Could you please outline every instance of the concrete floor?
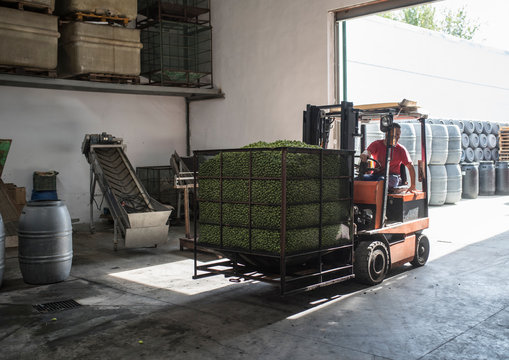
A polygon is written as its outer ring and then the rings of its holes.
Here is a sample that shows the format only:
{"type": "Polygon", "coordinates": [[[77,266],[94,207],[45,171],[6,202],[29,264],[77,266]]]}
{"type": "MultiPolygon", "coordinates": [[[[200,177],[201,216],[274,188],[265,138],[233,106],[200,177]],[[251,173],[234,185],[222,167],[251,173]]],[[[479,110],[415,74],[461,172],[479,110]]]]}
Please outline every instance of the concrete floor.
{"type": "Polygon", "coordinates": [[[8,249],[3,287],[0,291],[0,346],[2,359],[49,359],[72,358],[101,359],[327,359],[509,359],[509,197],[494,196],[461,201],[458,205],[430,208],[431,228],[427,231],[432,249],[429,264],[416,270],[409,265],[391,273],[391,277],[378,287],[368,287],[349,282],[285,298],[278,296],[278,289],[267,284],[249,282],[233,283],[221,276],[192,280],[192,252],[178,250],[177,240],[184,230],[180,227],[171,228],[169,245],[155,249],[112,250],[112,233],[107,231],[91,235],[82,230],[74,234],[74,257],[71,275],[65,282],[42,286],[25,285],[19,271],[16,249],[8,249]],[[74,298],[82,307],[48,314],[38,313],[31,305],[74,298]]]}

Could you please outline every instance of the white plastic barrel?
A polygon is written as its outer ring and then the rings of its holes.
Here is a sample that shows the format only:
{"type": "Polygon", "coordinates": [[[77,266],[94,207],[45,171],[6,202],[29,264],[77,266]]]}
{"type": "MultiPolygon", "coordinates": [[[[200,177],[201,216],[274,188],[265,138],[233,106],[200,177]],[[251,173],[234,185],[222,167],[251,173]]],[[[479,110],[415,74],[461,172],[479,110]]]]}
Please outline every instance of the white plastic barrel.
{"type": "Polygon", "coordinates": [[[432,152],[430,162],[430,164],[435,165],[442,165],[446,162],[448,155],[448,140],[449,142],[447,126],[439,124],[431,124],[432,136],[432,152]]]}
{"type": "Polygon", "coordinates": [[[483,124],[483,133],[486,134],[491,134],[492,130],[492,123],[488,121],[484,121],[483,124]]]}
{"type": "Polygon", "coordinates": [[[447,193],[445,203],[453,204],[461,200],[462,192],[462,177],[461,168],[459,164],[447,164],[445,165],[447,176],[447,193]]]}
{"type": "Polygon", "coordinates": [[[430,165],[429,168],[431,176],[431,190],[429,193],[430,200],[429,203],[431,205],[442,205],[445,203],[447,195],[447,173],[445,165],[430,165]]]}
{"type": "Polygon", "coordinates": [[[488,139],[486,134],[483,133],[479,135],[479,146],[484,149],[485,148],[488,146],[488,139]]]}
{"type": "Polygon", "coordinates": [[[401,135],[399,141],[400,144],[404,146],[407,150],[413,162],[416,156],[416,135],[414,126],[410,123],[400,123],[401,129],[401,135]]]}
{"type": "Polygon", "coordinates": [[[463,121],[459,120],[454,120],[453,123],[459,127],[461,132],[463,133],[464,131],[464,125],[463,121]]]}
{"type": "Polygon", "coordinates": [[[474,162],[479,162],[483,160],[484,158],[484,154],[483,149],[479,148],[475,148],[474,151],[474,162]]]}
{"type": "MultiPolygon", "coordinates": [[[[415,150],[415,156],[412,160],[413,164],[417,164],[419,159],[421,160],[421,123],[413,123],[414,128],[416,137],[415,150]]],[[[425,124],[426,133],[426,154],[427,162],[429,163],[431,159],[432,153],[432,137],[433,137],[431,128],[431,124],[425,124]]]]}
{"type": "Polygon", "coordinates": [[[469,146],[474,149],[478,147],[479,147],[480,141],[479,136],[477,133],[473,133],[469,135],[469,146]]]}
{"type": "Polygon", "coordinates": [[[489,149],[493,149],[497,147],[497,140],[496,136],[492,134],[488,134],[487,139],[487,145],[489,149]]]}
{"type": "Polygon", "coordinates": [[[469,147],[470,143],[469,135],[465,133],[462,133],[461,136],[461,144],[463,149],[467,149],[465,148],[469,147]]]}
{"type": "Polygon", "coordinates": [[[448,155],[446,160],[446,164],[458,164],[461,159],[461,147],[462,149],[461,143],[462,139],[460,130],[458,126],[454,125],[447,125],[448,135],[449,140],[448,143],[448,155]]]}
{"type": "Polygon", "coordinates": [[[482,121],[476,121],[475,124],[475,131],[477,134],[481,134],[483,132],[484,126],[482,121]]]}
{"type": "Polygon", "coordinates": [[[491,156],[493,161],[497,161],[499,160],[499,156],[498,149],[497,150],[496,148],[491,150],[491,156]]]}
{"type": "Polygon", "coordinates": [[[491,151],[489,148],[484,148],[483,151],[483,159],[487,161],[491,161],[492,160],[491,151]]]}
{"type": "Polygon", "coordinates": [[[475,132],[475,125],[473,121],[467,120],[462,122],[465,124],[464,125],[464,133],[468,134],[469,135],[475,132]]]}
{"type": "Polygon", "coordinates": [[[469,147],[465,149],[465,161],[469,163],[470,163],[474,162],[475,158],[475,153],[473,149],[469,147]]]}

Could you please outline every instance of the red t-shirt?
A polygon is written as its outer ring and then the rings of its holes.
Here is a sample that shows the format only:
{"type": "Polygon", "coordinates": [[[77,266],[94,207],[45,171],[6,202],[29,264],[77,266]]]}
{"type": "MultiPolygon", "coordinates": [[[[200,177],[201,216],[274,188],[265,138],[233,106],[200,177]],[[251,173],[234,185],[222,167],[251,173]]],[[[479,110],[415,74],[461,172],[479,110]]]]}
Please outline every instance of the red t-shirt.
{"type": "MultiPolygon", "coordinates": [[[[392,158],[390,164],[390,174],[395,174],[400,175],[400,168],[401,164],[407,165],[411,162],[409,154],[405,147],[398,143],[392,150],[392,158]]],[[[384,167],[385,163],[386,146],[383,140],[376,140],[369,145],[367,149],[371,154],[371,157],[379,161],[382,167],[384,167]]]]}

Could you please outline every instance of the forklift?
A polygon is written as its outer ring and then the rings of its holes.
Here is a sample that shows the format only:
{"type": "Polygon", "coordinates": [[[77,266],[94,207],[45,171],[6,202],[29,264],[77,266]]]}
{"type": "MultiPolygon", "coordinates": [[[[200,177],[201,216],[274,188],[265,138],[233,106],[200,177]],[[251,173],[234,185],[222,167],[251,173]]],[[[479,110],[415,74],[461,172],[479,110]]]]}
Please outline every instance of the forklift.
{"type": "MultiPolygon", "coordinates": [[[[403,106],[380,106],[380,104],[355,108],[351,102],[343,102],[339,105],[314,106],[308,105],[303,117],[303,142],[327,148],[329,136],[333,125],[340,127],[339,148],[345,150],[355,151],[356,138],[360,139],[360,152],[354,156],[358,157],[366,148],[366,122],[379,121],[381,130],[386,138],[386,153],[384,165],[370,157],[367,162],[360,162],[356,166],[353,182],[354,246],[353,265],[356,280],[365,284],[374,285],[381,283],[391,269],[410,262],[414,267],[424,266],[427,261],[430,249],[429,239],[422,232],[429,227],[428,206],[428,188],[427,177],[425,116],[414,112],[405,114],[403,106]],[[417,118],[421,127],[421,138],[416,140],[421,142],[421,159],[418,163],[418,172],[415,179],[422,183],[422,191],[406,192],[404,186],[396,192],[388,192],[389,166],[394,145],[392,134],[394,118],[417,118]],[[377,181],[367,180],[364,175],[382,169],[385,173],[377,181]]],[[[405,178],[405,172],[402,168],[401,176],[405,178]]]]}

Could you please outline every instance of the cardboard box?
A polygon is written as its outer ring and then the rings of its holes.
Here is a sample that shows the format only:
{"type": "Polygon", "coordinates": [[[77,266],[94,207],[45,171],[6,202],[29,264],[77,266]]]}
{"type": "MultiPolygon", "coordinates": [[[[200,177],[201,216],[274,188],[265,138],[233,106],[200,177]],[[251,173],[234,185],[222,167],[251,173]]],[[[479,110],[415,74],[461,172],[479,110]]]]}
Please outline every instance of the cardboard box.
{"type": "Polygon", "coordinates": [[[8,194],[13,203],[17,205],[25,205],[26,203],[26,191],[25,187],[14,187],[8,186],[12,184],[6,184],[8,194]]]}

